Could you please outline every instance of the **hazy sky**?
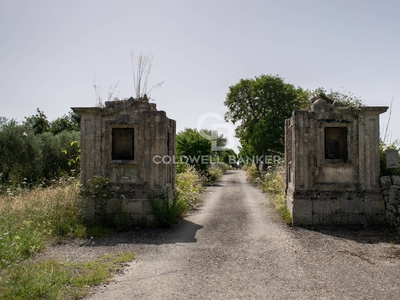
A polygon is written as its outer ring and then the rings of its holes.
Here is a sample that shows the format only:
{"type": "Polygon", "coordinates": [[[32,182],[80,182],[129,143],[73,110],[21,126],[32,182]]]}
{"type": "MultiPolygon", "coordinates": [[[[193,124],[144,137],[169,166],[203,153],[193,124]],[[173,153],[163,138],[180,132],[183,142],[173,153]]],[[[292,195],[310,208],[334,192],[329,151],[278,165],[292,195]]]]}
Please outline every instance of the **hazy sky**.
{"type": "MultiPolygon", "coordinates": [[[[0,0],[0,116],[19,120],[36,113],[37,106],[52,120],[68,112],[71,106],[95,106],[94,77],[97,85],[103,85],[105,97],[109,87],[119,82],[116,90],[121,98],[134,96],[130,52],[154,55],[154,64],[149,81],[150,86],[165,80],[165,84],[150,94],[158,108],[177,121],[178,131],[199,126],[217,129],[228,135],[232,128],[221,120],[226,110],[223,104],[230,85],[236,84],[241,78],[249,78],[263,74],[278,74],[291,84],[307,89],[322,88],[350,92],[364,100],[367,105],[389,106],[393,98],[390,132],[392,141],[400,136],[400,0],[294,1],[218,0],[112,1],[0,0]]],[[[387,113],[381,116],[381,132],[389,119],[387,113]]]]}

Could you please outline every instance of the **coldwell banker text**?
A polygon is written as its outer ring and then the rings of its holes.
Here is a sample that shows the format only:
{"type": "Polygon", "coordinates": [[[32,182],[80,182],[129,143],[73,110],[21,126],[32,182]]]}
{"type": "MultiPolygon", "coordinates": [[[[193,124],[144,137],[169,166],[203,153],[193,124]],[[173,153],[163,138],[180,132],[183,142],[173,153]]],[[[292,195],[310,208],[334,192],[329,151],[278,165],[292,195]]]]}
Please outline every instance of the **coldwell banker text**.
{"type": "MultiPolygon", "coordinates": [[[[153,163],[158,164],[208,164],[217,162],[221,162],[219,156],[204,155],[196,156],[178,156],[180,157],[164,155],[166,156],[157,155],[153,157],[153,163]]],[[[262,163],[267,164],[281,164],[283,161],[282,157],[278,155],[260,155],[262,156],[241,157],[229,156],[228,164],[246,164],[253,163],[258,164],[262,163]]]]}

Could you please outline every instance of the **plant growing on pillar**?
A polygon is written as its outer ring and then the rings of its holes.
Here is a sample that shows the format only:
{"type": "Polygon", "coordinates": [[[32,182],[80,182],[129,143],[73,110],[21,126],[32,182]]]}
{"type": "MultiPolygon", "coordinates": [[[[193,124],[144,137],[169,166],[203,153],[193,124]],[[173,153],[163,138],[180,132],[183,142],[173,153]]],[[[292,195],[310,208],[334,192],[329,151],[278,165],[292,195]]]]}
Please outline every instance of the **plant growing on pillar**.
{"type": "Polygon", "coordinates": [[[352,112],[358,118],[361,110],[365,107],[364,101],[350,92],[346,91],[341,92],[337,91],[333,91],[332,88],[328,93],[324,88],[320,87],[310,93],[310,98],[315,97],[319,97],[325,100],[333,101],[334,105],[336,105],[339,110],[343,110],[352,112]]]}
{"type": "Polygon", "coordinates": [[[93,85],[95,90],[96,106],[101,108],[105,107],[104,106],[105,101],[110,101],[119,99],[118,98],[118,94],[115,94],[115,91],[118,86],[119,82],[117,82],[114,86],[110,86],[106,97],[103,95],[104,89],[102,85],[97,85],[96,82],[96,75],[94,78],[94,83],[93,85]]]}
{"type": "Polygon", "coordinates": [[[104,176],[95,176],[88,181],[86,185],[85,192],[90,195],[93,199],[95,203],[95,224],[97,225],[104,226],[109,225],[109,221],[107,207],[107,200],[113,195],[109,188],[109,184],[110,182],[108,178],[104,176]]]}
{"type": "Polygon", "coordinates": [[[150,196],[149,199],[150,206],[156,223],[155,225],[159,227],[169,227],[177,223],[179,219],[182,212],[182,208],[180,208],[180,204],[177,197],[175,197],[170,201],[168,189],[167,189],[164,200],[160,201],[159,199],[150,196]]]}
{"type": "Polygon", "coordinates": [[[153,86],[152,88],[148,89],[148,82],[151,71],[153,64],[153,54],[149,54],[145,55],[140,53],[136,58],[132,49],[131,54],[132,72],[134,85],[135,95],[136,99],[143,99],[148,100],[148,97],[153,89],[161,87],[165,81],[160,82],[153,86]]]}

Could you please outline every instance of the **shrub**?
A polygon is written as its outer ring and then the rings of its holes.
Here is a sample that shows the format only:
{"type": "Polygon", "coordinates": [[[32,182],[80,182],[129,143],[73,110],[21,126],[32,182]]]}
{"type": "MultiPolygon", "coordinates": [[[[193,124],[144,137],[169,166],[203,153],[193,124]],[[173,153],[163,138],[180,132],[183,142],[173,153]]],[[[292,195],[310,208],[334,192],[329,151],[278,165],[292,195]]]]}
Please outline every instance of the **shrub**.
{"type": "Polygon", "coordinates": [[[178,163],[176,165],[176,173],[178,174],[186,172],[187,170],[191,168],[191,166],[189,164],[180,162],[178,160],[178,163]]]}
{"type": "Polygon", "coordinates": [[[14,120],[9,120],[2,119],[0,123],[0,159],[2,163],[0,166],[0,182],[3,186],[12,187],[23,181],[30,186],[39,184],[44,181],[48,183],[65,175],[76,175],[79,171],[79,166],[69,164],[71,158],[75,158],[79,153],[79,147],[70,142],[81,140],[79,131],[63,131],[55,135],[45,131],[37,132],[26,124],[20,124],[14,120]],[[68,156],[63,153],[68,152],[68,156]]]}
{"type": "Polygon", "coordinates": [[[202,182],[201,178],[199,174],[193,167],[189,167],[184,173],[177,174],[176,179],[176,196],[182,208],[181,214],[189,210],[195,209],[199,204],[199,199],[198,197],[199,193],[203,192],[202,182]]]}
{"type": "Polygon", "coordinates": [[[212,154],[211,150],[212,142],[201,134],[197,129],[185,128],[185,130],[178,133],[176,137],[176,152],[179,157],[184,156],[188,157],[189,164],[193,165],[197,170],[204,170],[208,167],[206,163],[201,163],[194,159],[203,156],[208,156],[212,154]]]}
{"type": "Polygon", "coordinates": [[[176,175],[176,192],[173,199],[169,199],[168,194],[165,199],[161,201],[159,199],[150,197],[149,200],[151,209],[157,226],[164,227],[168,227],[174,224],[188,211],[197,208],[200,202],[199,194],[203,192],[203,188],[202,183],[205,182],[204,176],[200,175],[193,166],[185,166],[185,171],[176,175]]]}
{"type": "Polygon", "coordinates": [[[255,165],[246,165],[248,166],[244,166],[244,169],[247,173],[247,177],[248,181],[253,182],[258,182],[259,179],[261,175],[260,171],[259,171],[255,165]]]}
{"type": "Polygon", "coordinates": [[[180,216],[180,209],[181,211],[180,205],[182,204],[178,204],[178,200],[176,196],[170,202],[169,195],[168,189],[165,198],[162,202],[157,198],[149,197],[149,201],[152,212],[155,220],[156,226],[161,227],[169,227],[175,224],[179,220],[180,216]]]}
{"type": "Polygon", "coordinates": [[[230,168],[229,165],[228,165],[224,163],[213,163],[209,165],[208,165],[207,169],[203,173],[206,178],[205,177],[206,181],[205,184],[208,185],[213,183],[219,178],[223,175],[224,172],[230,168]]]}
{"type": "Polygon", "coordinates": [[[262,191],[274,194],[279,194],[283,192],[285,188],[285,183],[284,179],[285,173],[283,168],[282,167],[272,168],[274,167],[269,167],[266,172],[262,174],[259,180],[259,184],[260,188],[262,191]]]}
{"type": "Polygon", "coordinates": [[[40,158],[42,153],[41,146],[41,142],[33,135],[27,134],[25,126],[19,125],[15,120],[11,120],[0,125],[0,161],[2,162],[0,166],[1,180],[2,182],[12,186],[20,182],[24,181],[32,182],[37,181],[41,173],[41,163],[40,158]]]}
{"type": "Polygon", "coordinates": [[[35,136],[40,139],[42,144],[42,152],[40,157],[42,162],[42,179],[49,180],[58,178],[64,175],[74,175],[79,173],[79,166],[71,165],[70,161],[72,157],[79,155],[79,149],[74,142],[80,140],[80,132],[71,131],[73,132],[64,131],[56,135],[53,135],[48,132],[35,136]]]}

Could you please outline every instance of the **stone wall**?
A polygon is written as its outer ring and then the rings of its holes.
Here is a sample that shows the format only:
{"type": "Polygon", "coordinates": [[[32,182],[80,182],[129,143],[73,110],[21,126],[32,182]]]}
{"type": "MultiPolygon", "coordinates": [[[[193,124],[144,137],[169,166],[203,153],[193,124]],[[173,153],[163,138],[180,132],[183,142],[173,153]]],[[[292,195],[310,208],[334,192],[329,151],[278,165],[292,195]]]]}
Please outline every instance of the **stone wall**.
{"type": "Polygon", "coordinates": [[[400,226],[400,176],[384,176],[380,178],[381,186],[384,199],[385,203],[385,210],[386,222],[391,225],[396,226],[400,226]]]}

